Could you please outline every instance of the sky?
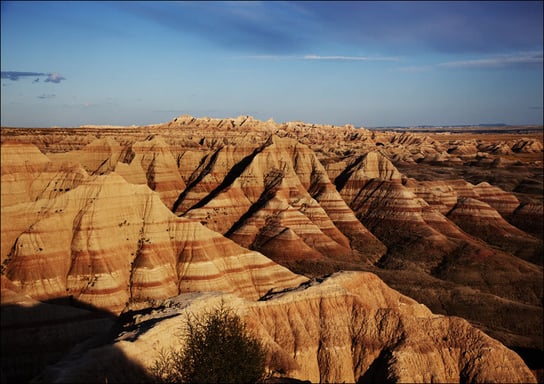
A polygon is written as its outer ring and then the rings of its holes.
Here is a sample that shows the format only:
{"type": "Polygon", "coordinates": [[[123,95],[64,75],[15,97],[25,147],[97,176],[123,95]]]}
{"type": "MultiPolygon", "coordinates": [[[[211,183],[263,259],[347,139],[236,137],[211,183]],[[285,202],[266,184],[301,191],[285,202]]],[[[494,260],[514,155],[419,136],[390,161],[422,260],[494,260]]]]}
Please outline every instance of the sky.
{"type": "Polygon", "coordinates": [[[24,2],[1,1],[1,125],[23,127],[78,126],[87,124],[142,125],[165,122],[184,114],[222,118],[250,115],[260,120],[291,121],[338,125],[351,124],[359,127],[474,124],[543,124],[543,2],[472,2],[351,2],[272,1],[228,2],[54,2],[50,1],[24,2]]]}

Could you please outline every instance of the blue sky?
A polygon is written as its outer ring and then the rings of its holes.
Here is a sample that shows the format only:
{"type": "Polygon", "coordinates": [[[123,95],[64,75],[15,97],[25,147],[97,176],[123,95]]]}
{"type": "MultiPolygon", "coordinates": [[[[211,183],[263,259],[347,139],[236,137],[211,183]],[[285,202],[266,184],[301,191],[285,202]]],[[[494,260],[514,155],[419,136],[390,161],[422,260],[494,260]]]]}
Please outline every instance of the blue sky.
{"type": "Polygon", "coordinates": [[[297,120],[316,123],[364,126],[471,124],[488,123],[543,124],[543,2],[143,2],[17,2],[1,1],[1,125],[6,126],[78,126],[84,124],[142,125],[169,121],[179,115],[222,117],[250,115],[263,120],[271,118],[278,122],[297,120]]]}

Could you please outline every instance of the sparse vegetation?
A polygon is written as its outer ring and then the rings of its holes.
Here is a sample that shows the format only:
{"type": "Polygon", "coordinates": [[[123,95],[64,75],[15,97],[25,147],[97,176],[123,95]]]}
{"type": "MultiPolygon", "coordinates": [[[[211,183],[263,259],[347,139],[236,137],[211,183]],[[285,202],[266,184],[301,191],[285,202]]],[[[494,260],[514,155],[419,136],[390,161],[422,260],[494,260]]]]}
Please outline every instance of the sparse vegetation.
{"type": "Polygon", "coordinates": [[[189,315],[184,330],[182,347],[171,351],[163,351],[150,370],[155,382],[162,383],[254,383],[262,379],[265,372],[265,352],[261,343],[250,334],[241,318],[222,303],[218,308],[201,316],[189,315]]]}

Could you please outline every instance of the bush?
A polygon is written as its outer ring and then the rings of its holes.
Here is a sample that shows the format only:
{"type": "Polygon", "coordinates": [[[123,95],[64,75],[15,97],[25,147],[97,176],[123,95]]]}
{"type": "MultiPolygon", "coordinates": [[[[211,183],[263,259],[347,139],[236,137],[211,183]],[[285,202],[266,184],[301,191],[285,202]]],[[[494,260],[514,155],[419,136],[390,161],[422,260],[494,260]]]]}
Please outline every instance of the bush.
{"type": "Polygon", "coordinates": [[[189,316],[184,330],[186,338],[185,346],[177,350],[161,353],[159,359],[154,362],[151,372],[157,382],[168,383],[254,383],[263,378],[265,370],[265,352],[262,344],[249,333],[244,322],[230,309],[221,304],[219,308],[198,317],[194,315],[189,316]]]}

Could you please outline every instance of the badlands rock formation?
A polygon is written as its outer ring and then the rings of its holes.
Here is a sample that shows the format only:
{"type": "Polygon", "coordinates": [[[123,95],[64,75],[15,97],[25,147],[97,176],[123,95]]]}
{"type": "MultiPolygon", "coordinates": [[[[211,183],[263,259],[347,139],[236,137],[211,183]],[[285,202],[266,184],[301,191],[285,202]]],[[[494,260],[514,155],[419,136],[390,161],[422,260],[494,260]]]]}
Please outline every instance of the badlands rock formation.
{"type": "Polygon", "coordinates": [[[52,198],[65,192],[77,186],[87,177],[87,173],[79,163],[68,163],[60,165],[53,163],[34,146],[16,143],[8,143],[1,146],[1,161],[0,165],[1,179],[1,207],[10,206],[18,203],[34,201],[41,198],[52,198]]]}
{"type": "Polygon", "coordinates": [[[531,236],[507,222],[497,211],[488,204],[483,201],[472,198],[468,198],[460,197],[456,205],[450,210],[447,217],[465,231],[485,241],[489,244],[497,246],[512,253],[513,254],[527,260],[542,264],[542,242],[531,236]]]}
{"type": "Polygon", "coordinates": [[[53,199],[40,199],[34,202],[18,204],[2,208],[2,223],[10,223],[2,232],[2,261],[6,263],[5,276],[25,294],[40,300],[69,296],[79,301],[118,313],[130,303],[168,297],[192,290],[218,290],[256,299],[273,287],[299,282],[303,279],[274,263],[262,255],[242,248],[219,234],[204,227],[198,222],[176,217],[164,206],[158,195],[145,186],[131,185],[114,172],[107,175],[90,177],[78,187],[53,199]]]}
{"type": "MultiPolygon", "coordinates": [[[[536,370],[544,347],[542,325],[542,190],[542,143],[538,135],[426,134],[372,131],[347,125],[339,127],[292,122],[288,123],[262,122],[245,115],[234,119],[180,117],[168,123],[141,127],[85,127],[77,129],[2,129],[1,165],[2,221],[1,239],[2,283],[2,311],[15,319],[24,319],[24,306],[50,308],[51,303],[94,313],[98,307],[109,317],[128,309],[143,310],[158,301],[186,292],[219,291],[245,299],[242,308],[252,308],[259,297],[338,270],[370,270],[395,289],[428,306],[435,313],[460,316],[517,352],[536,370]],[[13,303],[9,297],[26,298],[13,303]]],[[[304,358],[292,353],[293,346],[279,345],[275,359],[286,364],[281,370],[300,378],[393,379],[428,380],[461,380],[472,375],[457,358],[440,353],[443,368],[424,362],[427,352],[413,346],[408,356],[377,337],[379,325],[366,320],[373,332],[365,344],[387,345],[367,353],[376,361],[370,361],[350,347],[353,366],[330,364],[336,357],[344,362],[346,353],[320,350],[315,367],[304,366],[304,358]],[[405,362],[410,361],[418,372],[403,376],[405,362]],[[425,366],[432,375],[418,377],[425,366]]],[[[297,329],[296,311],[287,305],[273,315],[297,329]]],[[[281,297],[297,297],[303,307],[310,289],[268,297],[271,304],[281,297]]],[[[463,324],[463,331],[454,331],[456,343],[479,332],[463,324]]],[[[254,328],[264,339],[270,329],[261,324],[254,328]]],[[[499,367],[475,375],[492,379],[499,367]]],[[[319,345],[319,335],[309,332],[308,340],[319,345]]],[[[21,331],[36,329],[22,321],[21,331]]]]}
{"type": "Polygon", "coordinates": [[[377,259],[385,252],[385,248],[356,218],[332,185],[324,168],[308,148],[290,139],[281,139],[273,134],[264,144],[250,151],[231,146],[226,146],[216,151],[197,176],[193,176],[190,184],[177,201],[176,211],[187,217],[199,219],[209,227],[228,236],[243,246],[261,251],[275,260],[281,260],[287,264],[310,259],[377,259]],[[355,246],[355,250],[350,249],[350,239],[355,246]]]}
{"type": "Polygon", "coordinates": [[[94,381],[101,382],[119,376],[128,364],[148,367],[157,359],[161,350],[178,346],[179,340],[176,336],[189,314],[197,314],[223,304],[233,309],[244,319],[252,333],[263,341],[267,350],[267,367],[270,372],[313,382],[512,382],[528,383],[537,381],[519,356],[462,319],[432,314],[426,307],[389,288],[376,275],[359,272],[344,272],[303,284],[297,288],[270,293],[258,301],[249,301],[222,294],[204,294],[173,298],[144,313],[140,313],[130,319],[112,344],[91,350],[76,359],[68,359],[47,370],[42,378],[50,382],[94,381]],[[120,355],[125,358],[113,366],[107,362],[120,355]]]}

